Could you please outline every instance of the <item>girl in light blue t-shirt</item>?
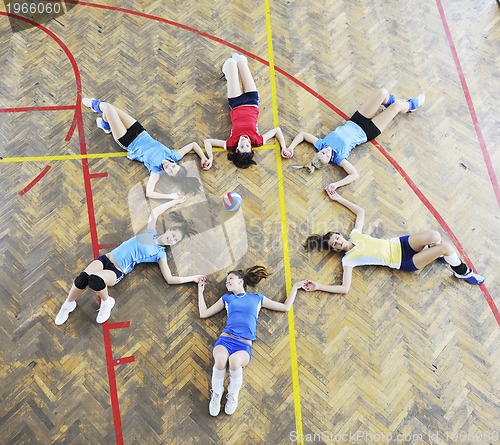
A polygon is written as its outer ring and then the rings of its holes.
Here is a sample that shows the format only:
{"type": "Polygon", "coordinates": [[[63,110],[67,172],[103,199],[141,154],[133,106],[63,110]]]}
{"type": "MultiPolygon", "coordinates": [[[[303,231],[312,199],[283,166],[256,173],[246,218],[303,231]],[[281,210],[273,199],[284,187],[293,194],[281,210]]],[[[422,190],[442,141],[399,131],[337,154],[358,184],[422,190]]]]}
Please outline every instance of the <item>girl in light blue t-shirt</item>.
{"type": "Polygon", "coordinates": [[[175,226],[168,229],[161,235],[156,234],[156,223],[159,216],[174,205],[185,201],[186,197],[180,197],[159,206],[153,210],[148,221],[148,229],[124,242],[110,252],[100,256],[93,261],[77,276],[72,285],[67,297],[55,319],[55,324],[60,325],[66,322],[70,313],[76,309],[76,299],[82,295],[87,288],[93,290],[101,300],[101,304],[97,318],[98,324],[107,321],[115,304],[115,300],[108,294],[108,289],[121,281],[125,275],[132,271],[137,264],[144,263],[157,263],[167,284],[179,284],[189,282],[198,282],[204,276],[198,275],[179,277],[174,277],[171,272],[167,260],[166,247],[175,245],[185,237],[195,233],[189,221],[184,220],[180,214],[173,212],[173,218],[175,222],[175,226]]]}
{"type": "Polygon", "coordinates": [[[161,175],[165,173],[175,182],[179,183],[183,192],[196,192],[200,185],[198,179],[187,175],[187,169],[178,163],[188,152],[193,151],[200,157],[202,170],[207,170],[211,167],[213,159],[212,150],[207,148],[207,156],[196,142],[188,144],[176,151],[167,147],[152,137],[139,122],[124,111],[106,102],[91,98],[83,98],[82,103],[97,113],[102,113],[102,117],[96,119],[97,126],[107,133],[111,133],[118,145],[127,151],[127,157],[132,160],[136,160],[143,163],[151,174],[146,188],[146,197],[160,199],[173,199],[179,197],[178,193],[166,194],[155,191],[155,187],[161,175]]]}
{"type": "Polygon", "coordinates": [[[354,114],[346,123],[338,127],[324,138],[320,139],[313,135],[302,131],[296,136],[287,149],[282,151],[282,157],[291,158],[297,145],[304,141],[314,145],[317,152],[306,166],[293,166],[297,168],[307,167],[311,173],[317,168],[321,168],[329,163],[338,165],[344,169],[347,174],[343,179],[329,184],[326,189],[332,192],[339,187],[346,185],[356,180],[359,176],[355,168],[347,159],[352,149],[356,146],[374,139],[383,132],[388,125],[398,114],[412,112],[424,103],[425,95],[421,93],[418,97],[405,100],[396,100],[394,95],[389,93],[385,88],[374,91],[370,97],[354,114]],[[385,107],[384,111],[376,115],[381,105],[385,107]]]}

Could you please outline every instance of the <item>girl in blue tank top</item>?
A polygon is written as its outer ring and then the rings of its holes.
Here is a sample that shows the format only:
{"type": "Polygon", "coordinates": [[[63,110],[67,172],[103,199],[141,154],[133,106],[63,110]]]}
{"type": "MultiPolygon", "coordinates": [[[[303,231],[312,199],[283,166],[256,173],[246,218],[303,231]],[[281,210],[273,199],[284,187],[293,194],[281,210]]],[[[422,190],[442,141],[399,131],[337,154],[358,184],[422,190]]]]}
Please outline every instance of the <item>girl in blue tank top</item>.
{"type": "Polygon", "coordinates": [[[220,411],[221,400],[224,390],[224,381],[226,369],[229,362],[229,370],[230,380],[227,393],[227,401],[225,407],[226,414],[232,415],[237,408],[239,391],[242,385],[242,368],[248,364],[251,357],[252,343],[256,338],[256,330],[260,309],[265,308],[276,311],[286,312],[290,310],[296,297],[297,289],[305,285],[304,281],[294,284],[290,293],[283,304],[266,298],[263,294],[247,292],[247,285],[252,287],[270,275],[263,266],[254,266],[248,269],[231,271],[226,276],[226,287],[229,292],[225,294],[208,309],[204,297],[206,279],[202,278],[198,283],[198,301],[200,317],[207,318],[217,314],[225,308],[227,312],[227,318],[226,325],[219,338],[214,345],[213,352],[215,363],[213,368],[211,398],[209,405],[209,411],[212,416],[217,416],[220,411]]]}
{"type": "Polygon", "coordinates": [[[324,166],[330,163],[338,165],[344,169],[347,175],[343,179],[329,184],[326,188],[332,192],[339,187],[346,185],[356,180],[359,176],[354,166],[347,160],[352,149],[356,146],[374,139],[384,131],[389,124],[398,114],[412,112],[424,103],[426,95],[422,94],[417,97],[406,100],[396,100],[394,95],[389,93],[385,88],[374,91],[369,98],[351,117],[346,123],[338,127],[325,137],[321,139],[309,133],[302,131],[294,139],[286,150],[282,150],[282,157],[291,158],[297,145],[304,141],[314,145],[317,152],[309,163],[303,166],[294,166],[294,168],[308,168],[311,173],[316,169],[324,166]],[[385,108],[383,112],[376,114],[381,106],[385,108]]]}

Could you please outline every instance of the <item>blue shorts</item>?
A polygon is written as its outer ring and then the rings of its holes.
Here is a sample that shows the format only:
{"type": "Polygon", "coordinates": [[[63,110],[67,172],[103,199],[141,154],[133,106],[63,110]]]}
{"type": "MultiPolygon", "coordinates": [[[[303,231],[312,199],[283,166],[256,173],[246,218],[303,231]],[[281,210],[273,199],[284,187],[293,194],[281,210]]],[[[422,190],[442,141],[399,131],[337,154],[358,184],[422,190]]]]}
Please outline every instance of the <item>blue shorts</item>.
{"type": "Polygon", "coordinates": [[[119,282],[124,278],[125,274],[121,271],[115,267],[115,266],[109,258],[105,255],[101,255],[95,260],[98,260],[103,264],[104,270],[109,270],[114,272],[117,278],[115,284],[119,282]]]}
{"type": "Polygon", "coordinates": [[[417,252],[412,249],[408,241],[409,235],[407,235],[399,238],[402,251],[402,257],[401,261],[400,270],[404,271],[411,272],[418,270],[413,261],[413,257],[417,252]]]}
{"type": "Polygon", "coordinates": [[[228,101],[230,109],[233,109],[239,106],[244,105],[252,105],[259,106],[259,95],[257,91],[251,91],[242,94],[242,95],[232,98],[228,98],[228,101]]]}
{"type": "Polygon", "coordinates": [[[239,351],[244,351],[248,353],[251,359],[252,355],[252,345],[240,340],[234,338],[221,335],[215,343],[213,347],[214,348],[219,345],[224,347],[228,351],[229,355],[231,355],[239,351]]]}

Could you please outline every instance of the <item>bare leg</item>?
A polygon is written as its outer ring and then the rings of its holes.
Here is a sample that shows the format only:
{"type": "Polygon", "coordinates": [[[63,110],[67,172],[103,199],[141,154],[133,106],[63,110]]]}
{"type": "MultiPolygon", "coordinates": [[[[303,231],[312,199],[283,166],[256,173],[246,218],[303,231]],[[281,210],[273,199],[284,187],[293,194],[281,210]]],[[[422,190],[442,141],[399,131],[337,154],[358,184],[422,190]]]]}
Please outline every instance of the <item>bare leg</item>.
{"type": "Polygon", "coordinates": [[[410,235],[408,241],[412,249],[419,253],[413,255],[413,261],[418,270],[423,268],[441,256],[449,256],[456,252],[450,244],[441,242],[441,236],[439,232],[432,230],[427,230],[416,234],[410,235]],[[424,247],[431,244],[436,244],[431,247],[424,250],[424,247]]]}
{"type": "Polygon", "coordinates": [[[227,350],[224,346],[218,345],[213,350],[213,355],[215,362],[215,367],[220,370],[225,369],[226,369],[227,363],[229,358],[229,354],[227,350]]]}
{"type": "Polygon", "coordinates": [[[250,358],[249,354],[245,351],[238,351],[229,356],[229,366],[230,370],[236,370],[245,366],[249,364],[250,358]]]}
{"type": "Polygon", "coordinates": [[[358,112],[368,119],[372,119],[378,111],[381,105],[385,104],[389,99],[389,92],[384,88],[380,88],[382,89],[375,90],[367,100],[358,110],[358,112]]]}
{"type": "Polygon", "coordinates": [[[243,93],[240,83],[237,64],[233,59],[229,59],[224,62],[223,71],[225,75],[227,83],[227,97],[232,98],[240,96],[243,93]]]}
{"type": "Polygon", "coordinates": [[[129,128],[137,121],[125,112],[110,104],[106,102],[101,102],[100,107],[103,112],[102,116],[103,120],[109,123],[114,139],[116,140],[124,136],[128,128],[129,128]]]}
{"type": "Polygon", "coordinates": [[[406,101],[401,101],[399,100],[395,102],[382,112],[370,120],[377,126],[377,127],[382,133],[391,121],[400,113],[407,113],[409,108],[409,103],[406,101]]]}

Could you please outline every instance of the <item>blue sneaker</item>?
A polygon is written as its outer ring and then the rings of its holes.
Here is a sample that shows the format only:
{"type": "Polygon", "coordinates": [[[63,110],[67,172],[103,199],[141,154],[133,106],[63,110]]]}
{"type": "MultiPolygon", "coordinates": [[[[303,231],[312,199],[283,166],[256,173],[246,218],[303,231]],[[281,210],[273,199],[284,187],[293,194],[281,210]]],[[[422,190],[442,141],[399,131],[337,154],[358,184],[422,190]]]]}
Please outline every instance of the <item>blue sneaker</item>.
{"type": "Polygon", "coordinates": [[[393,94],[389,94],[389,98],[387,102],[384,104],[383,105],[384,108],[387,108],[395,102],[395,96],[393,94]]]}
{"type": "Polygon", "coordinates": [[[479,285],[483,283],[486,279],[484,277],[480,275],[475,273],[469,268],[466,274],[462,275],[458,274],[454,272],[455,277],[466,281],[471,284],[475,285],[479,285]]]}
{"type": "Polygon", "coordinates": [[[418,107],[422,106],[425,101],[425,93],[424,95],[423,93],[416,97],[417,98],[412,98],[408,99],[409,106],[408,113],[415,111],[418,107]]]}
{"type": "Polygon", "coordinates": [[[82,101],[83,105],[85,105],[87,107],[93,109],[91,110],[97,113],[102,113],[102,112],[99,105],[103,101],[92,98],[83,98],[82,101]]]}
{"type": "Polygon", "coordinates": [[[98,117],[96,120],[97,127],[101,129],[106,133],[108,134],[111,133],[111,128],[108,122],[104,121],[101,117],[98,117]]]}

